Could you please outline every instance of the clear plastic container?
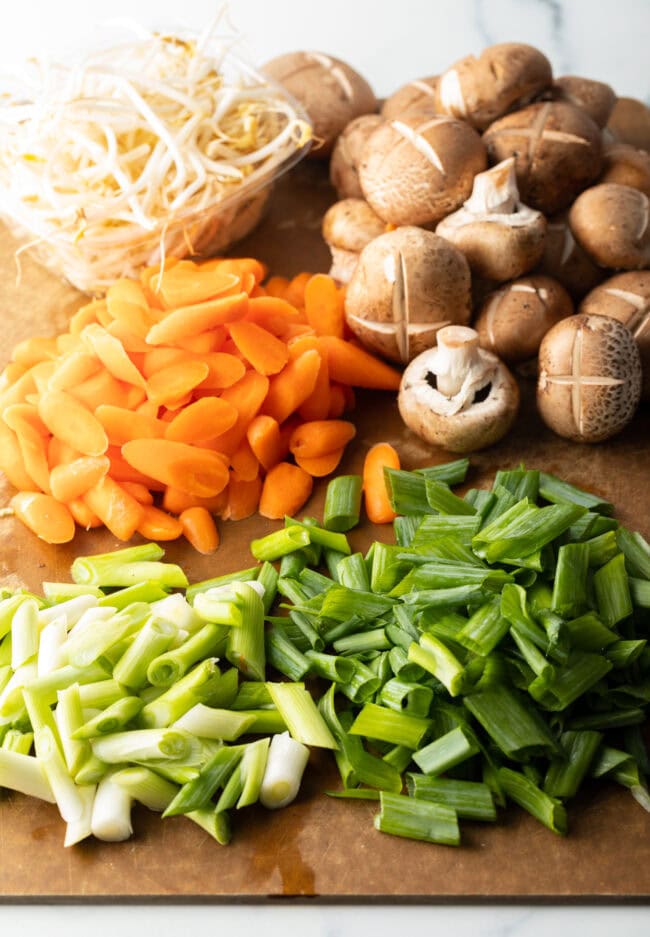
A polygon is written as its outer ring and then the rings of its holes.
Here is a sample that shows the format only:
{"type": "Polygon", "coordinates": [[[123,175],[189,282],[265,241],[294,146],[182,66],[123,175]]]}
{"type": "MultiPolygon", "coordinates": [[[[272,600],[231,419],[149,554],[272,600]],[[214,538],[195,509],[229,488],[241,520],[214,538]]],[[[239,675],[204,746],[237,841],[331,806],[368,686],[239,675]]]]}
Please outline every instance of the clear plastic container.
{"type": "MultiPolygon", "coordinates": [[[[252,230],[261,219],[276,179],[285,173],[305,155],[311,144],[308,133],[300,139],[294,134],[290,136],[257,166],[251,167],[244,179],[228,186],[215,197],[206,197],[207,189],[180,211],[160,213],[151,227],[120,221],[94,227],[91,238],[73,227],[49,225],[30,217],[30,206],[16,197],[11,161],[6,160],[0,170],[0,214],[20,246],[53,273],[66,279],[81,291],[92,294],[104,291],[117,278],[137,275],[141,268],[159,263],[163,257],[211,256],[225,252],[252,230]]],[[[241,81],[246,89],[255,89],[256,82],[273,89],[277,96],[290,104],[298,120],[308,128],[309,120],[302,107],[281,88],[260,75],[232,54],[228,53],[218,58],[218,70],[231,82],[241,81]]]]}

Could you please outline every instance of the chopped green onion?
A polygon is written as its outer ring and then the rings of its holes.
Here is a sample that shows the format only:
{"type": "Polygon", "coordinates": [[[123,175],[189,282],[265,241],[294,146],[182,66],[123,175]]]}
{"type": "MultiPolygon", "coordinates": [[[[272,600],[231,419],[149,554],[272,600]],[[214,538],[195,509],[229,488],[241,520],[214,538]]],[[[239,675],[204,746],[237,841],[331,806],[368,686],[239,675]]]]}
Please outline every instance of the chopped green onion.
{"type": "Polygon", "coordinates": [[[250,548],[253,555],[258,561],[272,561],[277,560],[286,555],[307,546],[311,541],[309,528],[296,525],[278,529],[264,537],[252,541],[250,548]]]}
{"type": "Polygon", "coordinates": [[[413,750],[418,748],[431,725],[430,720],[373,703],[366,703],[357,715],[350,729],[350,734],[362,736],[395,744],[402,744],[413,750]]]}
{"type": "Polygon", "coordinates": [[[565,809],[559,800],[545,793],[527,777],[521,773],[502,766],[498,771],[498,778],[507,796],[555,833],[562,835],[567,833],[567,822],[565,809]]]}
{"type": "Polygon", "coordinates": [[[172,725],[174,729],[179,729],[201,738],[219,739],[225,741],[234,741],[241,735],[250,730],[255,721],[255,717],[244,713],[224,709],[214,708],[198,702],[172,725]]]}
{"type": "Polygon", "coordinates": [[[201,769],[197,777],[183,785],[163,812],[163,817],[179,815],[206,808],[216,791],[225,785],[228,779],[237,766],[243,754],[244,746],[224,746],[219,748],[206,764],[201,769]]]}
{"type": "Polygon", "coordinates": [[[310,746],[337,749],[337,744],[315,704],[311,696],[302,683],[267,683],[267,688],[275,705],[293,738],[297,741],[310,746]]]}
{"type": "Polygon", "coordinates": [[[380,795],[380,812],[374,817],[374,826],[379,831],[398,836],[434,843],[449,845],[460,845],[460,836],[456,811],[450,807],[413,797],[382,791],[380,795]]]}
{"type": "Polygon", "coordinates": [[[425,485],[426,498],[431,508],[443,515],[451,515],[460,516],[465,515],[472,516],[476,514],[475,508],[465,500],[459,497],[452,492],[447,484],[432,478],[425,478],[425,485]]]}
{"type": "Polygon", "coordinates": [[[444,779],[424,774],[408,773],[407,778],[408,791],[411,796],[419,799],[432,801],[454,809],[459,817],[482,821],[495,821],[497,815],[493,795],[488,785],[484,783],[464,780],[444,779]]]}
{"type": "Polygon", "coordinates": [[[598,606],[599,614],[605,625],[610,626],[615,625],[632,613],[633,609],[625,563],[624,553],[620,553],[594,573],[593,582],[598,606]]]}
{"type": "Polygon", "coordinates": [[[327,486],[323,514],[323,524],[326,529],[339,532],[347,532],[359,523],[362,488],[362,480],[360,475],[341,475],[331,480],[327,486]]]}
{"type": "Polygon", "coordinates": [[[576,504],[598,513],[608,515],[613,513],[613,505],[605,500],[572,485],[549,473],[539,472],[539,493],[546,500],[553,503],[559,503],[576,504]]]}
{"type": "Polygon", "coordinates": [[[259,799],[262,805],[270,809],[277,809],[286,806],[294,800],[299,790],[303,774],[309,758],[309,749],[290,735],[289,731],[273,736],[269,748],[259,794],[259,799]]]}

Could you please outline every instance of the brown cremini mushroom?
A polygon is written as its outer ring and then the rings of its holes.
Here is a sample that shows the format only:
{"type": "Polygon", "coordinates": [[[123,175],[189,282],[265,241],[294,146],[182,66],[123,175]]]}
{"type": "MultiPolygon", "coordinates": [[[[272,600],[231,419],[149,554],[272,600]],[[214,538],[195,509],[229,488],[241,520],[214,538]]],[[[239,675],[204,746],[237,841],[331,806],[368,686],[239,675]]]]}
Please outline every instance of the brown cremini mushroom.
{"type": "Polygon", "coordinates": [[[549,61],[541,52],[532,46],[520,43],[503,43],[487,47],[478,58],[471,55],[459,60],[441,75],[436,94],[436,104],[439,112],[463,119],[479,130],[484,130],[495,120],[509,111],[530,101],[550,85],[552,78],[552,69],[549,61]]]}
{"type": "Polygon", "coordinates": [[[568,75],[556,78],[549,92],[550,100],[565,101],[585,111],[598,126],[602,128],[606,125],[616,103],[616,94],[608,84],[598,81],[577,76],[568,75]]]}
{"type": "Polygon", "coordinates": [[[637,189],[613,183],[604,183],[588,189],[577,198],[569,212],[569,220],[574,237],[595,262],[603,267],[614,269],[641,269],[650,265],[650,198],[637,189]]]}
{"type": "Polygon", "coordinates": [[[436,112],[435,94],[439,83],[439,76],[429,76],[413,80],[400,87],[386,99],[381,109],[381,115],[384,120],[398,118],[409,111],[425,109],[436,112]]]}
{"type": "Polygon", "coordinates": [[[363,147],[370,134],[383,122],[379,114],[365,114],[354,119],[346,126],[337,139],[330,160],[330,180],[340,199],[349,198],[362,198],[363,194],[358,176],[358,167],[363,147]]]}
{"type": "Polygon", "coordinates": [[[569,205],[579,193],[597,178],[602,169],[601,130],[585,112],[566,102],[548,102],[534,104],[494,122],[484,134],[483,139],[491,162],[496,163],[514,155],[518,186],[523,202],[549,215],[557,213],[569,205]]]}
{"type": "Polygon", "coordinates": [[[329,272],[332,277],[343,283],[347,283],[353,274],[361,251],[369,242],[386,231],[386,225],[362,198],[349,198],[338,202],[331,206],[324,215],[322,228],[323,236],[329,247],[332,255],[332,266],[329,272]]]}
{"type": "Polygon", "coordinates": [[[443,116],[423,116],[419,114],[406,114],[401,118],[385,122],[372,133],[364,146],[359,169],[359,178],[364,196],[379,216],[392,225],[409,225],[432,226],[463,203],[471,191],[473,177],[487,166],[485,149],[478,134],[466,123],[443,116]]]}
{"type": "Polygon", "coordinates": [[[404,423],[415,433],[427,442],[458,453],[470,452],[492,445],[505,435],[513,424],[519,405],[519,391],[517,383],[505,365],[493,354],[480,348],[477,334],[473,329],[460,326],[449,326],[438,331],[438,345],[420,354],[405,368],[398,395],[398,408],[404,423]]]}
{"type": "Polygon", "coordinates": [[[362,251],[353,275],[347,287],[345,301],[345,317],[350,328],[366,347],[397,362],[405,362],[436,343],[437,330],[452,323],[466,324],[470,317],[470,272],[465,256],[451,244],[437,235],[417,227],[402,227],[374,239],[362,251]]]}
{"type": "Polygon", "coordinates": [[[599,179],[599,183],[614,183],[631,186],[640,190],[650,197],[650,153],[645,150],[637,148],[625,143],[614,142],[605,144],[603,151],[604,170],[599,179]]]}
{"type": "Polygon", "coordinates": [[[638,348],[629,330],[618,320],[604,316],[579,314],[559,321],[545,336],[540,346],[537,397],[538,408],[545,423],[560,436],[579,442],[599,442],[616,434],[631,420],[639,403],[641,388],[641,366],[638,348]]]}
{"type": "Polygon", "coordinates": [[[358,116],[377,111],[378,103],[371,87],[363,77],[344,61],[321,52],[298,51],[281,55],[267,62],[262,69],[271,78],[281,85],[302,104],[312,122],[316,143],[309,153],[318,158],[328,157],[338,136],[349,122],[358,116]]]}
{"type": "Polygon", "coordinates": [[[575,240],[570,227],[567,214],[563,213],[548,220],[543,257],[536,271],[559,281],[575,299],[580,299],[604,278],[605,273],[589,256],[575,240]]]}
{"type": "Polygon", "coordinates": [[[591,291],[584,299],[579,308],[579,313],[609,316],[620,321],[629,329],[639,348],[643,375],[642,382],[642,399],[650,401],[650,270],[620,273],[610,278],[591,291]]]}
{"type": "Polygon", "coordinates": [[[645,150],[650,152],[650,108],[642,101],[629,97],[619,97],[607,122],[607,128],[617,140],[645,150]]]}
{"type": "Polygon", "coordinates": [[[483,278],[497,282],[515,278],[531,270],[540,260],[543,253],[547,220],[540,212],[520,203],[514,169],[514,159],[510,158],[475,177],[471,196],[460,209],[444,218],[436,227],[436,233],[455,244],[466,256],[473,273],[483,278]]]}
{"type": "Polygon", "coordinates": [[[545,334],[556,323],[574,312],[573,304],[568,292],[556,281],[546,276],[532,276],[518,279],[504,285],[486,298],[478,312],[474,325],[482,347],[492,352],[507,363],[519,363],[534,357],[545,334]]]}

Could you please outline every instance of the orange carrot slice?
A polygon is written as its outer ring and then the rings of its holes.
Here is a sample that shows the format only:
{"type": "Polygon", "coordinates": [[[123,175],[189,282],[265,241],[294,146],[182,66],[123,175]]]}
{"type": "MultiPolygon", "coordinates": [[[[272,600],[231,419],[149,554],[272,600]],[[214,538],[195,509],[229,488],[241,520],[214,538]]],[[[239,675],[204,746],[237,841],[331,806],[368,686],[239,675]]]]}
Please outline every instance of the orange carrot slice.
{"type": "Polygon", "coordinates": [[[246,436],[252,451],[264,470],[267,471],[280,461],[286,453],[283,449],[278,422],[272,417],[265,415],[258,415],[249,423],[246,436]]]}
{"type": "Polygon", "coordinates": [[[318,347],[327,355],[330,379],[351,386],[394,391],[398,390],[401,378],[400,372],[363,349],[338,337],[327,335],[318,337],[318,347]]]}
{"type": "Polygon", "coordinates": [[[281,462],[272,468],[265,477],[259,503],[259,513],[264,517],[271,519],[282,519],[286,515],[293,515],[299,511],[311,495],[313,488],[313,481],[312,476],[299,466],[286,462],[281,462]]]}
{"type": "Polygon", "coordinates": [[[231,354],[220,352],[213,352],[201,357],[202,362],[208,366],[208,374],[201,384],[201,389],[210,391],[221,390],[231,387],[241,380],[246,372],[246,367],[240,359],[231,354]]]}
{"type": "Polygon", "coordinates": [[[205,508],[198,506],[187,509],[180,514],[179,520],[182,526],[183,534],[191,545],[199,552],[205,555],[214,553],[219,545],[219,533],[213,518],[205,508]]]}
{"type": "Polygon", "coordinates": [[[223,520],[242,520],[253,515],[258,509],[262,487],[262,481],[259,476],[249,482],[232,478],[227,488],[228,499],[221,513],[223,520]]]}
{"type": "Polygon", "coordinates": [[[330,276],[323,274],[315,274],[306,282],[304,296],[305,312],[308,323],[318,335],[331,335],[342,339],[344,334],[344,321],[343,294],[337,287],[334,281],[330,276]]]}
{"type": "Polygon", "coordinates": [[[92,513],[99,517],[103,524],[120,540],[129,540],[137,530],[143,516],[144,508],[107,474],[83,495],[83,500],[92,513]]]}
{"type": "Polygon", "coordinates": [[[93,411],[102,404],[111,404],[118,406],[135,408],[145,397],[145,391],[126,384],[116,379],[106,370],[101,370],[80,384],[68,388],[66,392],[81,401],[89,410],[93,411]]]}
{"type": "Polygon", "coordinates": [[[330,390],[329,371],[326,356],[321,356],[320,366],[314,388],[312,392],[300,406],[298,410],[300,418],[306,421],[324,420],[328,418],[330,413],[330,390]]]}
{"type": "Polygon", "coordinates": [[[94,415],[103,427],[106,433],[110,445],[119,446],[132,439],[139,438],[161,438],[165,436],[166,425],[162,420],[149,416],[145,413],[138,412],[122,407],[106,404],[96,408],[94,415]]]}
{"type": "Polygon", "coordinates": [[[122,328],[126,328],[143,340],[155,320],[151,314],[145,293],[141,284],[134,280],[123,278],[113,283],[107,290],[106,303],[109,314],[122,328]]]}
{"type": "Polygon", "coordinates": [[[109,459],[105,456],[85,456],[70,462],[60,464],[54,467],[50,474],[50,486],[52,494],[58,501],[67,502],[78,498],[99,481],[108,471],[110,467],[109,459]]]}
{"type": "Polygon", "coordinates": [[[25,465],[21,448],[16,434],[0,419],[0,467],[14,488],[24,491],[33,491],[38,489],[39,487],[27,471],[25,465]]]}
{"type": "Polygon", "coordinates": [[[241,380],[222,392],[221,399],[225,400],[235,406],[238,411],[238,417],[236,423],[226,432],[217,437],[214,441],[215,448],[224,453],[232,454],[246,434],[248,426],[252,420],[258,413],[267,396],[269,385],[269,379],[252,370],[245,373],[241,380]]]}
{"type": "Polygon", "coordinates": [[[238,412],[236,407],[228,401],[218,397],[204,397],[182,409],[167,425],[164,434],[167,439],[175,441],[191,443],[200,443],[226,432],[234,425],[238,417],[238,412]]]}
{"type": "Polygon", "coordinates": [[[268,295],[273,297],[284,298],[289,284],[289,279],[285,277],[276,275],[269,278],[264,284],[264,286],[268,295]]]}
{"type": "Polygon", "coordinates": [[[341,448],[319,456],[309,458],[305,457],[296,456],[296,461],[299,466],[310,475],[314,477],[323,477],[332,473],[338,466],[345,450],[341,448]]]}
{"type": "Polygon", "coordinates": [[[182,523],[176,518],[152,505],[143,505],[142,518],[137,528],[137,532],[147,539],[154,541],[166,541],[178,539],[184,532],[182,523]]]}
{"type": "Polygon", "coordinates": [[[197,361],[187,361],[161,369],[151,376],[147,382],[147,397],[160,405],[170,405],[184,396],[200,385],[208,376],[210,372],[209,366],[205,362],[197,361]]]}
{"type": "Polygon", "coordinates": [[[400,458],[393,446],[385,442],[381,442],[371,447],[365,455],[362,474],[363,484],[364,503],[367,516],[372,523],[381,524],[392,522],[396,516],[391,504],[386,485],[384,472],[385,468],[400,469],[400,458]]]}
{"type": "Polygon", "coordinates": [[[20,413],[18,404],[5,409],[3,416],[6,425],[15,433],[21,455],[22,464],[27,475],[33,481],[29,486],[30,491],[35,487],[46,493],[50,494],[49,475],[49,465],[47,457],[47,445],[46,438],[20,413]]]}
{"type": "Polygon", "coordinates": [[[102,520],[95,514],[91,510],[81,498],[70,501],[66,505],[77,525],[86,530],[103,526],[102,520]]]}
{"type": "Polygon", "coordinates": [[[246,293],[242,292],[234,295],[208,301],[194,305],[188,305],[175,309],[152,327],[146,337],[147,342],[152,345],[167,345],[243,317],[247,310],[249,299],[246,293]]]}
{"type": "Polygon", "coordinates": [[[59,544],[71,541],[75,533],[75,524],[74,519],[68,508],[50,495],[37,492],[22,491],[13,496],[11,503],[15,516],[41,539],[50,544],[59,544]]]}
{"type": "Polygon", "coordinates": [[[204,507],[209,513],[216,514],[220,514],[227,502],[227,486],[218,495],[207,498],[202,498],[195,495],[190,495],[185,492],[171,486],[167,486],[164,490],[162,506],[165,510],[172,514],[179,515],[189,508],[194,507],[204,507]]]}
{"type": "Polygon", "coordinates": [[[211,270],[190,261],[182,260],[173,267],[151,278],[150,287],[159,294],[167,308],[175,308],[197,304],[222,295],[239,285],[239,276],[230,272],[225,272],[218,268],[211,270]]]}
{"type": "Polygon", "coordinates": [[[232,478],[244,481],[252,481],[259,473],[259,461],[253,452],[245,436],[237,449],[233,454],[230,462],[232,470],[232,478]]]}
{"type": "Polygon", "coordinates": [[[305,289],[308,282],[312,275],[307,272],[303,272],[292,278],[286,289],[284,297],[288,302],[298,308],[304,307],[305,289]]]}
{"type": "Polygon", "coordinates": [[[243,320],[232,324],[229,328],[230,335],[234,343],[245,359],[260,373],[266,375],[274,375],[281,371],[288,360],[288,353],[286,345],[267,330],[253,322],[243,320]]]}
{"type": "Polygon", "coordinates": [[[267,397],[263,408],[263,412],[273,417],[280,423],[301,406],[313,391],[318,377],[321,359],[319,353],[314,350],[308,350],[293,361],[289,362],[281,372],[272,378],[267,397]]]}
{"type": "Polygon", "coordinates": [[[188,494],[203,497],[209,497],[219,494],[227,484],[229,479],[229,472],[224,460],[218,453],[186,444],[165,439],[143,439],[127,442],[122,448],[122,453],[125,460],[138,471],[149,475],[163,484],[178,488],[188,494]]]}
{"type": "Polygon", "coordinates": [[[101,361],[109,373],[118,380],[141,387],[145,387],[145,380],[129,357],[120,341],[99,325],[89,325],[83,330],[82,337],[87,346],[101,361]]]}
{"type": "Polygon", "coordinates": [[[13,349],[11,356],[11,361],[21,364],[26,368],[33,366],[41,361],[54,359],[57,355],[56,338],[35,336],[26,339],[18,343],[13,349]]]}
{"type": "Polygon", "coordinates": [[[125,491],[132,497],[141,504],[146,506],[153,504],[154,499],[152,494],[146,486],[140,483],[125,481],[121,481],[120,484],[124,491],[125,491]]]}
{"type": "Polygon", "coordinates": [[[102,425],[92,412],[70,394],[64,391],[48,391],[41,396],[38,409],[39,415],[51,433],[85,455],[96,456],[104,454],[108,446],[108,438],[102,425]]]}
{"type": "Polygon", "coordinates": [[[65,390],[77,386],[99,372],[102,366],[98,358],[93,354],[84,350],[76,350],[64,357],[58,362],[55,370],[50,378],[48,386],[50,390],[65,390]]]}
{"type": "Polygon", "coordinates": [[[302,423],[292,434],[289,445],[290,450],[296,459],[305,459],[317,458],[343,448],[356,434],[356,428],[351,422],[340,420],[324,420],[302,423]]]}

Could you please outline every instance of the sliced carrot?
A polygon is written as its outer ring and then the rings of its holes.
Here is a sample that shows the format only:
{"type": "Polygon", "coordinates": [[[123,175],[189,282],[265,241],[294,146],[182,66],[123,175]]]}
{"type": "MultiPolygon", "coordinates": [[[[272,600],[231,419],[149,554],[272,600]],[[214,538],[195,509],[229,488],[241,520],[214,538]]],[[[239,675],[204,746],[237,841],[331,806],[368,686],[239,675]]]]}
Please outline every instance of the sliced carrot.
{"type": "Polygon", "coordinates": [[[151,376],[147,382],[147,397],[160,405],[167,405],[175,409],[174,402],[186,395],[201,384],[208,376],[210,372],[209,366],[204,362],[196,360],[183,362],[161,369],[151,376]]]}
{"type": "Polygon", "coordinates": [[[218,453],[205,449],[165,439],[143,439],[127,442],[122,448],[123,458],[136,470],[149,475],[163,484],[178,488],[193,496],[210,497],[219,494],[228,483],[229,475],[227,466],[218,453]]]}
{"type": "Polygon", "coordinates": [[[263,281],[267,274],[267,269],[265,265],[257,259],[248,257],[240,258],[214,258],[205,262],[201,265],[201,269],[208,271],[214,270],[226,274],[233,274],[241,278],[247,274],[251,274],[255,282],[259,283],[263,281]]]}
{"type": "Polygon", "coordinates": [[[331,335],[342,339],[344,334],[344,320],[343,295],[332,278],[325,274],[316,274],[307,281],[305,286],[304,297],[305,312],[308,323],[318,335],[331,335]]]}
{"type": "Polygon", "coordinates": [[[67,392],[85,405],[89,410],[93,411],[102,404],[111,404],[117,406],[134,408],[146,397],[143,389],[133,387],[115,379],[107,370],[101,370],[80,384],[68,387],[67,392]]]}
{"type": "Polygon", "coordinates": [[[238,480],[245,481],[252,481],[259,473],[260,463],[251,448],[246,437],[244,438],[232,456],[230,463],[232,470],[232,477],[238,480]]]}
{"type": "Polygon", "coordinates": [[[145,387],[145,380],[141,374],[130,359],[120,341],[99,325],[89,325],[83,330],[82,337],[87,346],[100,360],[109,373],[118,380],[141,387],[145,387]]]}
{"type": "Polygon", "coordinates": [[[61,440],[54,436],[50,436],[47,443],[47,455],[48,463],[51,469],[58,465],[66,464],[74,461],[82,456],[80,452],[61,440]]]}
{"type": "Polygon", "coordinates": [[[351,422],[340,420],[322,420],[302,423],[292,434],[289,445],[290,450],[296,459],[311,459],[326,455],[336,450],[343,449],[356,434],[356,428],[351,422]]]}
{"type": "Polygon", "coordinates": [[[161,483],[149,475],[138,471],[125,460],[121,452],[121,448],[112,446],[107,450],[106,454],[110,461],[111,465],[109,474],[113,479],[121,484],[126,481],[144,485],[151,491],[164,491],[165,486],[161,483]]]}
{"type": "Polygon", "coordinates": [[[242,520],[253,515],[258,509],[262,487],[262,481],[259,476],[249,482],[232,478],[227,488],[228,500],[222,511],[221,515],[224,520],[242,520]]]}
{"type": "Polygon", "coordinates": [[[17,344],[14,348],[11,355],[11,361],[17,363],[22,364],[25,368],[30,367],[44,360],[50,360],[55,358],[57,354],[56,338],[50,337],[30,337],[17,344]]]}
{"type": "Polygon", "coordinates": [[[76,350],[65,356],[58,362],[56,368],[49,381],[49,390],[65,390],[77,386],[99,372],[102,366],[100,361],[94,354],[84,350],[76,350]]]}
{"type": "Polygon", "coordinates": [[[327,419],[337,419],[342,416],[346,409],[346,397],[342,384],[331,384],[329,391],[329,409],[327,415],[327,419]]]}
{"type": "Polygon", "coordinates": [[[15,434],[21,453],[24,470],[32,481],[29,487],[30,491],[35,487],[46,493],[50,494],[49,475],[49,465],[47,457],[47,440],[17,409],[18,404],[4,410],[3,418],[6,424],[15,434]]]}
{"type": "Polygon", "coordinates": [[[199,387],[210,391],[219,390],[231,387],[242,379],[246,371],[245,364],[236,356],[223,352],[213,352],[201,357],[201,361],[208,366],[208,374],[199,387]]]}
{"type": "Polygon", "coordinates": [[[243,377],[235,384],[225,389],[221,395],[221,399],[225,400],[235,406],[238,412],[237,422],[226,432],[217,437],[214,441],[214,448],[227,454],[232,454],[245,436],[249,424],[258,413],[267,396],[269,387],[269,379],[253,370],[245,373],[243,377]]]}
{"type": "Polygon", "coordinates": [[[24,491],[16,494],[11,500],[11,505],[16,517],[41,539],[50,544],[59,544],[71,541],[75,533],[75,523],[73,517],[68,508],[50,495],[37,492],[24,491]]]}
{"type": "Polygon", "coordinates": [[[234,295],[207,301],[203,303],[176,308],[151,328],[146,339],[150,345],[167,345],[241,318],[246,314],[249,300],[247,293],[241,292],[234,295]]]}
{"type": "Polygon", "coordinates": [[[284,337],[290,325],[303,322],[304,318],[300,310],[280,297],[266,296],[251,298],[245,320],[254,322],[271,332],[279,337],[284,337]]]}
{"type": "Polygon", "coordinates": [[[134,280],[123,278],[113,283],[107,290],[106,303],[109,314],[122,328],[127,329],[143,340],[155,320],[151,314],[145,293],[141,284],[134,280]]]}
{"type": "Polygon", "coordinates": [[[218,397],[206,397],[195,401],[182,409],[171,419],[165,430],[165,438],[176,441],[191,443],[199,443],[220,435],[230,429],[238,419],[238,410],[231,402],[218,397]]]}
{"type": "Polygon", "coordinates": [[[147,379],[160,370],[167,367],[192,360],[192,353],[178,347],[173,347],[161,346],[150,349],[144,356],[142,364],[142,374],[147,379]]]}
{"type": "Polygon", "coordinates": [[[48,391],[41,396],[38,409],[39,415],[51,433],[86,455],[97,456],[103,454],[108,447],[108,438],[102,425],[92,412],[70,394],[64,391],[48,391]]]}
{"type": "Polygon", "coordinates": [[[213,553],[218,548],[220,539],[217,527],[211,514],[205,508],[197,506],[187,509],[181,513],[179,519],[184,535],[190,544],[199,552],[206,555],[213,553]]]}
{"type": "Polygon", "coordinates": [[[154,501],[153,495],[147,487],[141,483],[125,481],[120,482],[122,488],[132,497],[142,505],[152,505],[154,501]]]}
{"type": "Polygon", "coordinates": [[[21,448],[17,436],[4,422],[0,419],[0,467],[13,487],[23,491],[37,491],[39,487],[27,471],[25,465],[21,448]]]}
{"type": "Polygon", "coordinates": [[[224,326],[219,327],[188,337],[177,342],[178,347],[191,353],[199,355],[205,355],[211,352],[220,350],[227,334],[224,326]]]}
{"type": "Polygon", "coordinates": [[[125,408],[108,404],[97,407],[94,414],[104,429],[110,445],[119,446],[132,439],[139,438],[164,438],[166,426],[162,420],[125,408]]]}
{"type": "Polygon", "coordinates": [[[85,456],[70,462],[59,464],[50,471],[50,487],[52,495],[59,501],[68,502],[81,496],[107,473],[110,467],[110,460],[105,456],[85,456]]]}
{"type": "Polygon", "coordinates": [[[214,514],[220,514],[224,508],[227,502],[227,486],[217,495],[207,498],[202,498],[195,495],[191,495],[185,492],[171,486],[167,486],[164,491],[162,503],[163,508],[170,513],[178,515],[189,508],[194,507],[202,507],[214,514]]]}
{"type": "Polygon", "coordinates": [[[103,523],[101,519],[95,514],[91,510],[81,498],[70,501],[66,505],[77,525],[86,530],[101,527],[103,523]]]}
{"type": "Polygon", "coordinates": [[[313,480],[311,475],[298,466],[287,462],[281,462],[272,468],[265,477],[262,488],[259,504],[259,513],[264,517],[271,519],[282,519],[286,515],[293,515],[298,512],[311,495],[313,488],[313,480]]]}
{"type": "Polygon", "coordinates": [[[268,295],[273,297],[284,298],[290,282],[288,278],[281,276],[271,276],[264,284],[264,286],[268,295]]]}
{"type": "Polygon", "coordinates": [[[363,484],[364,503],[367,516],[372,523],[381,524],[393,522],[396,515],[391,505],[385,479],[384,468],[400,469],[400,458],[394,447],[388,443],[382,442],[374,445],[367,452],[364,459],[362,476],[363,484]]]}
{"type": "Polygon", "coordinates": [[[288,360],[288,353],[286,345],[267,330],[253,322],[243,321],[232,323],[229,328],[230,335],[237,348],[246,360],[260,373],[266,375],[274,375],[281,371],[288,360]]]}
{"type": "Polygon", "coordinates": [[[239,286],[239,278],[237,274],[217,269],[206,269],[205,265],[199,266],[191,261],[181,260],[171,268],[153,276],[150,281],[150,287],[159,294],[167,308],[175,308],[197,304],[225,294],[239,286]]]}
{"type": "Polygon", "coordinates": [[[106,330],[112,337],[118,340],[124,349],[130,356],[134,353],[144,354],[150,350],[150,347],[142,337],[132,330],[120,320],[114,320],[107,326],[106,330]]]}
{"type": "Polygon", "coordinates": [[[40,417],[37,406],[34,403],[28,402],[18,403],[6,408],[3,413],[3,417],[6,423],[14,430],[14,422],[19,420],[29,424],[34,430],[44,437],[48,437],[50,433],[40,417]]]}
{"type": "Polygon", "coordinates": [[[47,360],[39,362],[31,367],[29,371],[33,378],[37,393],[42,393],[48,389],[50,381],[56,368],[56,362],[51,360],[47,360]]]}
{"type": "Polygon", "coordinates": [[[154,541],[166,541],[178,539],[184,532],[183,526],[179,519],[152,505],[143,505],[143,511],[142,518],[137,528],[137,532],[147,539],[154,541]]]}
{"type": "Polygon", "coordinates": [[[300,407],[313,391],[318,377],[321,359],[319,353],[314,350],[309,350],[294,360],[289,362],[281,372],[272,378],[267,397],[263,408],[263,412],[273,417],[280,423],[300,407]]]}
{"type": "Polygon", "coordinates": [[[20,363],[16,362],[9,362],[5,367],[0,375],[0,394],[10,387],[21,377],[25,374],[28,368],[20,363]]]}
{"type": "Polygon", "coordinates": [[[69,326],[70,333],[75,334],[80,334],[87,325],[98,322],[98,311],[106,307],[106,300],[94,299],[88,303],[79,308],[71,318],[69,326]]]}
{"type": "Polygon", "coordinates": [[[344,447],[319,456],[309,458],[296,456],[296,461],[299,466],[310,475],[314,477],[323,477],[330,474],[335,471],[340,462],[344,452],[344,447]]]}
{"type": "Polygon", "coordinates": [[[282,459],[288,450],[283,451],[279,424],[275,419],[267,415],[258,415],[249,423],[246,436],[251,449],[257,459],[266,472],[282,459]]]}
{"type": "Polygon", "coordinates": [[[316,381],[312,392],[300,406],[298,409],[299,416],[306,421],[322,420],[329,418],[330,406],[330,390],[329,371],[326,357],[321,356],[319,369],[316,381]]]}
{"type": "Polygon", "coordinates": [[[307,272],[302,272],[292,278],[286,290],[284,298],[293,305],[299,308],[304,306],[305,288],[312,274],[307,272]]]}
{"type": "Polygon", "coordinates": [[[118,539],[126,541],[130,539],[137,530],[143,516],[144,508],[133,498],[110,476],[106,475],[83,495],[83,500],[87,506],[118,539]]]}

